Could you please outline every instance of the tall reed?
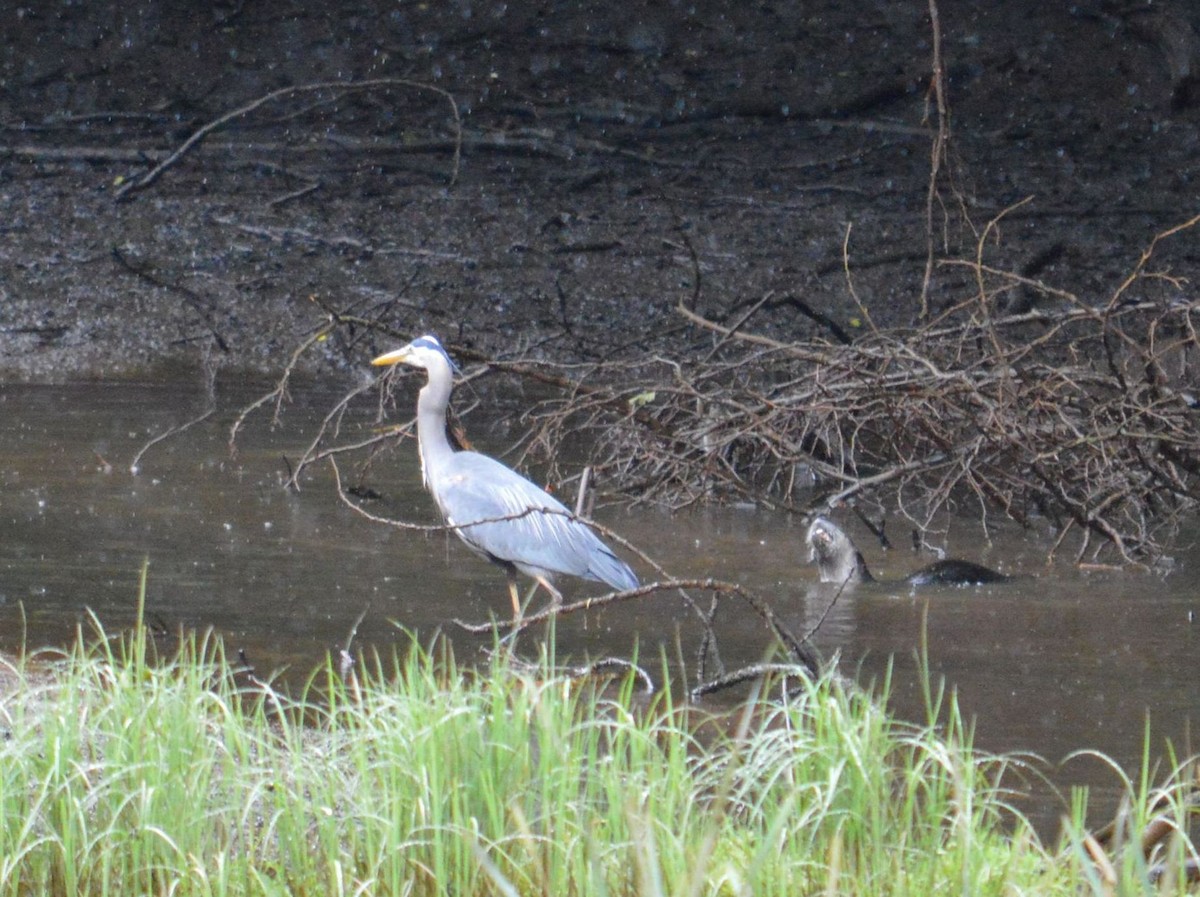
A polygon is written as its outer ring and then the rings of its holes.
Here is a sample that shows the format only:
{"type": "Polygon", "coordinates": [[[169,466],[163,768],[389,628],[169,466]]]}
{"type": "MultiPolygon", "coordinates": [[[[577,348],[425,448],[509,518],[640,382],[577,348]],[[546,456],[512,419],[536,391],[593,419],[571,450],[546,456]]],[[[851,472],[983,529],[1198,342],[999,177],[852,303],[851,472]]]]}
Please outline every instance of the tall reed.
{"type": "Polygon", "coordinates": [[[1072,893],[1089,882],[1086,863],[1054,857],[1018,817],[1006,811],[996,775],[1003,763],[978,755],[951,699],[937,725],[915,726],[891,720],[876,701],[821,680],[782,697],[775,682],[731,717],[707,720],[666,693],[646,702],[631,682],[578,682],[556,672],[552,656],[519,670],[500,652],[479,668],[460,665],[447,647],[412,644],[392,658],[365,657],[348,683],[326,665],[294,696],[231,676],[219,639],[190,636],[168,657],[155,659],[143,626],[124,638],[81,639],[69,656],[52,666],[20,665],[21,686],[5,701],[8,735],[0,744],[0,895],[61,894],[275,895],[559,895],[830,894],[883,895],[1072,893]]]}

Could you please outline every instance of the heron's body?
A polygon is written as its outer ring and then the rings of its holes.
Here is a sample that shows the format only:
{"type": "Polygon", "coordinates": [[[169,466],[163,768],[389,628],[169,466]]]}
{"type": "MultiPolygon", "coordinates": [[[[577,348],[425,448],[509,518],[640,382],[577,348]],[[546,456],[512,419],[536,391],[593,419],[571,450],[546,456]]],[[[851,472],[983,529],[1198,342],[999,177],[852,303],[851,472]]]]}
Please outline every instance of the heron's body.
{"type": "Polygon", "coordinates": [[[514,575],[519,570],[540,582],[558,601],[561,597],[551,583],[555,575],[566,574],[608,584],[616,590],[635,588],[639,583],[632,570],[611,551],[586,524],[574,517],[561,503],[531,481],[492,458],[473,451],[454,451],[445,434],[445,416],[452,388],[453,364],[435,337],[423,336],[401,349],[376,358],[372,364],[385,365],[401,362],[426,369],[429,380],[419,393],[417,417],[418,438],[424,482],[447,523],[470,548],[505,568],[515,614],[520,614],[514,575]]]}
{"type": "MultiPolygon", "coordinates": [[[[806,538],[810,551],[810,561],[817,564],[820,581],[849,585],[854,585],[874,581],[862,555],[847,534],[826,518],[818,516],[810,526],[806,538]]],[[[975,585],[1009,581],[1008,576],[973,562],[955,559],[948,559],[935,562],[905,577],[904,582],[913,586],[938,585],[975,585]]]]}

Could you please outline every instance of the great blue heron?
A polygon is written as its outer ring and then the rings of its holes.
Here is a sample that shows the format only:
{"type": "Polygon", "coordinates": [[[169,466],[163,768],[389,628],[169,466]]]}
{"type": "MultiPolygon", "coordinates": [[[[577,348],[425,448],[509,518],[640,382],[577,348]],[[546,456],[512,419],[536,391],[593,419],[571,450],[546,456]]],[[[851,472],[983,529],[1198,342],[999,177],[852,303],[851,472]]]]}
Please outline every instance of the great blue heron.
{"type": "Polygon", "coordinates": [[[402,363],[425,369],[428,383],[420,390],[417,406],[418,445],[424,483],[446,521],[471,549],[501,566],[506,573],[515,618],[521,614],[515,574],[518,570],[532,577],[548,591],[557,605],[563,599],[550,580],[558,573],[606,583],[618,591],[638,586],[637,576],[587,526],[569,513],[564,505],[529,480],[494,459],[473,451],[455,451],[446,437],[445,424],[455,366],[436,336],[424,335],[400,349],[376,357],[371,364],[381,366],[402,363]]]}

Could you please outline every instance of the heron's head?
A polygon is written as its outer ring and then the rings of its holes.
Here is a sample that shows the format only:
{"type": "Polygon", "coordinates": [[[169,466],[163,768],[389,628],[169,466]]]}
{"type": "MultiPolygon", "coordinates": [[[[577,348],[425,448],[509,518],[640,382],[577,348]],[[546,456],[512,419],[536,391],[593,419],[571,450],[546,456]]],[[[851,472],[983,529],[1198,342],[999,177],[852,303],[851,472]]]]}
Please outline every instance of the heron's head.
{"type": "Polygon", "coordinates": [[[436,336],[428,334],[417,338],[402,348],[381,355],[373,359],[371,364],[377,366],[389,366],[402,363],[432,371],[443,365],[447,366],[452,371],[457,373],[458,369],[436,336]]]}

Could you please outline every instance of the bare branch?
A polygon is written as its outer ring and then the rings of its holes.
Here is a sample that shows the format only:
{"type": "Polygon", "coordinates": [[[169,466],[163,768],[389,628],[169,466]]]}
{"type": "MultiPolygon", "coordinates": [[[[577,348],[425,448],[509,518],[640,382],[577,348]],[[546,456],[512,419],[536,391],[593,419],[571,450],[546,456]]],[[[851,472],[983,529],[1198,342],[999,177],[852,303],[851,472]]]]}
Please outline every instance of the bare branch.
{"type": "Polygon", "coordinates": [[[134,193],[148,188],[195,147],[209,134],[225,125],[254,111],[267,104],[297,95],[318,92],[345,92],[395,87],[400,87],[432,92],[444,98],[450,106],[455,124],[456,140],[451,172],[449,180],[452,185],[456,181],[461,153],[462,127],[458,108],[453,98],[447,91],[432,85],[401,78],[378,78],[359,81],[337,82],[318,82],[286,87],[270,92],[207,123],[199,128],[172,153],[143,176],[122,184],[114,193],[114,200],[124,201],[134,193]]]}
{"type": "MultiPolygon", "coordinates": [[[[1027,526],[1041,520],[1069,540],[1079,559],[1105,552],[1124,565],[1155,561],[1185,513],[1200,504],[1200,379],[1196,367],[1200,305],[1175,277],[1152,266],[1165,241],[1200,224],[1198,216],[1160,233],[1109,297],[1089,300],[986,263],[984,255],[998,220],[984,228],[971,260],[955,261],[973,274],[966,295],[917,328],[880,328],[818,340],[789,341],[751,329],[769,296],[754,297],[724,319],[702,315],[698,259],[691,295],[676,306],[681,319],[711,337],[711,345],[696,356],[565,366],[521,356],[501,361],[472,346],[451,347],[457,357],[483,365],[470,376],[501,372],[552,388],[549,395],[522,413],[521,451],[550,459],[549,479],[567,480],[557,469],[556,447],[587,433],[589,490],[620,488],[631,500],[676,509],[698,503],[736,501],[801,513],[853,501],[897,508],[921,534],[967,499],[980,509],[984,526],[995,513],[1027,526]],[[997,314],[994,297],[1014,286],[1038,290],[1043,302],[1021,314],[997,314]]],[[[334,406],[300,464],[373,448],[385,435],[340,445],[337,426],[359,387],[334,406]]],[[[400,335],[380,320],[326,309],[329,332],[348,330],[352,343],[369,335],[400,335]]],[[[669,581],[670,576],[641,551],[604,531],[669,581]]],[[[712,613],[688,599],[698,619],[711,626],[712,613]]],[[[281,402],[288,372],[271,396],[281,402]]]]}

